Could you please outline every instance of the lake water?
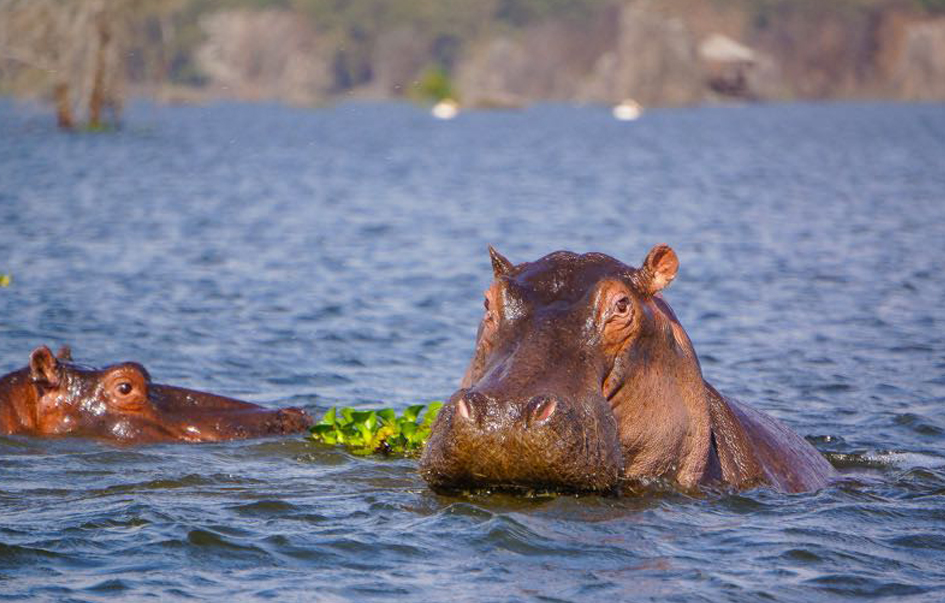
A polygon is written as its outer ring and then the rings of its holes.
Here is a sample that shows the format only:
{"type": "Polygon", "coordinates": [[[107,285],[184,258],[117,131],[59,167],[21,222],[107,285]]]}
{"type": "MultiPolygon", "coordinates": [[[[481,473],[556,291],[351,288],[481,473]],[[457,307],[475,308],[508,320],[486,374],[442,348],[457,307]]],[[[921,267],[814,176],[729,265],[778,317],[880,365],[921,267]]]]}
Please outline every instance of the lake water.
{"type": "Polygon", "coordinates": [[[669,242],[680,255],[680,274],[666,294],[699,352],[707,379],[722,391],[779,417],[810,440],[845,472],[843,482],[819,492],[788,496],[764,489],[698,498],[670,492],[620,497],[441,496],[428,491],[410,459],[361,458],[293,436],[234,443],[120,448],[89,441],[0,437],[0,600],[101,601],[107,600],[530,601],[831,601],[845,598],[930,601],[945,600],[945,106],[840,104],[648,111],[638,123],[616,122],[605,108],[538,107],[520,112],[474,112],[443,123],[410,106],[349,104],[316,112],[267,105],[131,106],[119,133],[65,135],[56,131],[47,109],[0,103],[0,273],[13,273],[12,287],[0,289],[0,373],[22,367],[34,346],[69,343],[78,362],[96,365],[132,359],[144,363],[156,381],[198,388],[274,406],[299,405],[318,415],[332,405],[398,408],[445,398],[456,388],[470,354],[491,269],[485,247],[491,243],[514,261],[532,260],[557,249],[605,252],[636,265],[654,243],[669,242]]]}

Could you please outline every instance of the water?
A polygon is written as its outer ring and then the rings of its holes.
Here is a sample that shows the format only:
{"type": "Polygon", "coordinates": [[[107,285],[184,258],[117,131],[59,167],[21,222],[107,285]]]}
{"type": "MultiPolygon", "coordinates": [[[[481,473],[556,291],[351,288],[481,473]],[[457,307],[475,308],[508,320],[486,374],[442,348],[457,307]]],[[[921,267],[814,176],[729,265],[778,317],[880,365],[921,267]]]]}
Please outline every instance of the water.
{"type": "Polygon", "coordinates": [[[680,274],[666,294],[695,343],[708,379],[721,390],[781,418],[811,441],[845,472],[843,482],[819,492],[788,496],[765,490],[695,498],[668,491],[622,497],[442,497],[427,490],[412,460],[363,459],[295,437],[219,444],[119,448],[89,441],[0,438],[0,599],[100,601],[116,599],[474,601],[831,601],[847,597],[939,602],[945,595],[945,111],[942,106],[806,105],[652,111],[637,123],[616,123],[605,109],[546,106],[519,112],[468,113],[444,123],[408,106],[352,104],[314,112],[271,106],[160,107],[133,104],[123,131],[105,135],[61,135],[41,108],[0,103],[0,271],[13,273],[13,286],[0,290],[0,373],[22,367],[34,346],[68,343],[81,363],[140,360],[157,380],[278,406],[300,405],[317,414],[335,404],[375,408],[441,400],[454,390],[469,358],[489,272],[488,242],[515,261],[531,260],[559,248],[602,251],[637,265],[655,242],[671,243],[681,258],[680,274]]]}

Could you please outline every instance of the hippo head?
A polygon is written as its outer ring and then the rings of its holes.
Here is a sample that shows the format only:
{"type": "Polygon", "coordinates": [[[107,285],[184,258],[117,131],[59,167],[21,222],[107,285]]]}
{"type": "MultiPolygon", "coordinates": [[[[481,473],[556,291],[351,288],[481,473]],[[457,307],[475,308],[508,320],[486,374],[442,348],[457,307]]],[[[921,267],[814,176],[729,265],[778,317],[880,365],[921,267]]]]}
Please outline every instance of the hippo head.
{"type": "Polygon", "coordinates": [[[660,351],[648,342],[667,334],[664,323],[655,317],[659,291],[674,278],[679,263],[673,250],[661,244],[651,251],[639,270],[598,252],[581,255],[559,250],[534,262],[514,265],[490,247],[495,279],[485,294],[485,313],[479,327],[475,352],[460,388],[445,405],[435,423],[421,461],[421,473],[433,489],[494,488],[551,489],[573,491],[608,491],[616,488],[629,460],[620,415],[614,410],[615,398],[632,373],[660,351]]]}
{"type": "Polygon", "coordinates": [[[267,410],[257,405],[203,392],[153,383],[147,370],[139,363],[127,362],[97,369],[72,363],[67,347],[55,357],[47,347],[43,346],[31,352],[28,368],[7,375],[0,383],[0,432],[42,435],[78,435],[131,443],[173,441],[206,442],[297,432],[308,427],[312,422],[306,413],[298,409],[267,410]]]}

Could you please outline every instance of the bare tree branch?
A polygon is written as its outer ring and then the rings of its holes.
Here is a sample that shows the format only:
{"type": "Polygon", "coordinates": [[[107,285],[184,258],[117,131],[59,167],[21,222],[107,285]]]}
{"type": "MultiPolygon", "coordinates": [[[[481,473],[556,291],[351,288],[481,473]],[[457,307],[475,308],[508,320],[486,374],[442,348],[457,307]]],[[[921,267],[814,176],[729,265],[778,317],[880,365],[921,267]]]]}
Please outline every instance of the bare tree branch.
{"type": "Polygon", "coordinates": [[[57,69],[55,65],[45,59],[30,52],[18,48],[0,47],[0,60],[5,60],[18,62],[32,68],[52,73],[56,73],[57,69]]]}
{"type": "Polygon", "coordinates": [[[76,122],[75,116],[84,112],[91,127],[101,127],[104,108],[111,108],[116,115],[122,104],[118,96],[124,67],[119,46],[127,40],[122,29],[131,27],[130,15],[137,6],[135,2],[107,0],[0,0],[0,77],[10,72],[14,78],[21,72],[36,70],[45,74],[48,92],[55,104],[58,123],[63,127],[72,127],[76,122]],[[16,64],[19,68],[9,68],[10,63],[16,64]]]}

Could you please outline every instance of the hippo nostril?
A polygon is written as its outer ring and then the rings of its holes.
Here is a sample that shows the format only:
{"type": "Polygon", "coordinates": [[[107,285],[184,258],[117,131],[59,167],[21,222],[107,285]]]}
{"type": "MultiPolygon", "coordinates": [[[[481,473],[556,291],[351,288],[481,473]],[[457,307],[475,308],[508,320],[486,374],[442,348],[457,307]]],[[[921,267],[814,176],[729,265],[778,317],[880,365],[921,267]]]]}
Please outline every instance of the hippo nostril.
{"type": "Polygon", "coordinates": [[[539,425],[547,421],[556,411],[557,401],[553,398],[545,396],[537,396],[530,400],[526,407],[525,416],[526,424],[530,426],[535,425],[539,425]]]}
{"type": "Polygon", "coordinates": [[[478,392],[467,392],[456,400],[455,412],[464,420],[477,424],[481,427],[485,419],[489,416],[491,399],[487,396],[478,392]]]}

